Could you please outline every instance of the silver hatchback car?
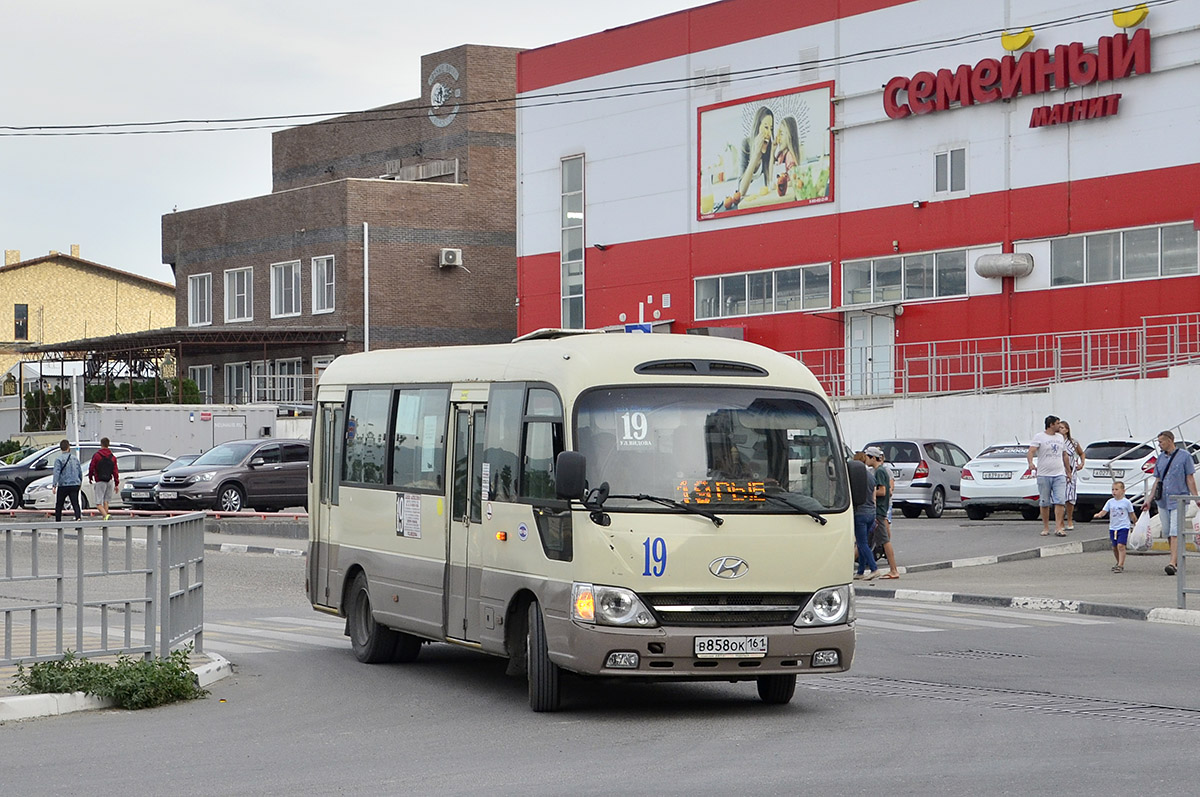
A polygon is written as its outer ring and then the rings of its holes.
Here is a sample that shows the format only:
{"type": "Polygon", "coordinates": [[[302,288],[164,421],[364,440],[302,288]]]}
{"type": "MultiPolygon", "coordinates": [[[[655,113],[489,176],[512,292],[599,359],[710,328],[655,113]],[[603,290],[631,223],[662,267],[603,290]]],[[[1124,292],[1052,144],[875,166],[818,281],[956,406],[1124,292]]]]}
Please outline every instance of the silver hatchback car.
{"type": "Polygon", "coordinates": [[[923,510],[929,518],[939,518],[946,508],[961,507],[960,485],[962,468],[971,458],[961,447],[949,441],[940,439],[908,439],[904,440],[883,440],[870,443],[867,447],[876,446],[884,452],[885,462],[891,471],[894,479],[893,505],[899,508],[906,518],[916,518],[923,510]]]}

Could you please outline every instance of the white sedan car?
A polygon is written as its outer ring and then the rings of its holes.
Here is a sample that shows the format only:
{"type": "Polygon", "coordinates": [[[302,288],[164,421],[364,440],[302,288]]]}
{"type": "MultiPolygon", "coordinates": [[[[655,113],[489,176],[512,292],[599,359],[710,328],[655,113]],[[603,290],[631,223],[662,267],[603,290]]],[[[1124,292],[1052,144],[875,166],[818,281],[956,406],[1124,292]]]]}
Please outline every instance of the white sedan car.
{"type": "Polygon", "coordinates": [[[1017,442],[990,446],[965,465],[961,474],[961,500],[968,517],[973,520],[982,520],[993,511],[1010,510],[1020,511],[1024,519],[1031,520],[1039,518],[1038,491],[1035,474],[1028,468],[1027,455],[1030,444],[1017,442]]]}
{"type": "MultiPolygon", "coordinates": [[[[137,451],[117,452],[118,477],[122,480],[135,478],[160,471],[173,461],[173,457],[156,453],[137,451]]],[[[23,505],[30,509],[53,510],[56,502],[55,493],[52,489],[53,475],[37,479],[27,486],[23,496],[23,505]]],[[[95,506],[94,493],[94,485],[88,482],[87,477],[88,463],[82,463],[83,481],[80,492],[81,509],[87,509],[95,506]]],[[[110,508],[123,507],[119,492],[114,491],[114,496],[109,504],[110,508]]],[[[66,511],[70,511],[69,500],[65,505],[66,511]]]]}

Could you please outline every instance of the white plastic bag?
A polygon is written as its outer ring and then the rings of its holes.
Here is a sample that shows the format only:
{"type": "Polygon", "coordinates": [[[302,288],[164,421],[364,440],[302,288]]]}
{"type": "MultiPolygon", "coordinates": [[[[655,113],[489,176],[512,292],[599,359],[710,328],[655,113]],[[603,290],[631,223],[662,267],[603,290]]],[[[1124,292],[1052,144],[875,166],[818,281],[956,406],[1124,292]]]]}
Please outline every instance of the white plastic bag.
{"type": "Polygon", "coordinates": [[[1149,550],[1151,546],[1150,527],[1150,514],[1147,510],[1140,513],[1140,514],[1134,526],[1128,535],[1127,550],[1134,552],[1143,552],[1149,550]]]}

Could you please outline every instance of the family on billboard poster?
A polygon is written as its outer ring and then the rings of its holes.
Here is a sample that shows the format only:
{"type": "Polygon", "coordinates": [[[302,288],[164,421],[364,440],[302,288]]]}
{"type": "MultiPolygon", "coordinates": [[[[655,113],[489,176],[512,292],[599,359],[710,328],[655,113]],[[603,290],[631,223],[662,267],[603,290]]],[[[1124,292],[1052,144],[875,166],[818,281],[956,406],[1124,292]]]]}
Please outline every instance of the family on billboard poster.
{"type": "Polygon", "coordinates": [[[735,100],[698,109],[699,123],[699,219],[703,219],[833,201],[832,124],[832,83],[828,83],[735,100]]]}

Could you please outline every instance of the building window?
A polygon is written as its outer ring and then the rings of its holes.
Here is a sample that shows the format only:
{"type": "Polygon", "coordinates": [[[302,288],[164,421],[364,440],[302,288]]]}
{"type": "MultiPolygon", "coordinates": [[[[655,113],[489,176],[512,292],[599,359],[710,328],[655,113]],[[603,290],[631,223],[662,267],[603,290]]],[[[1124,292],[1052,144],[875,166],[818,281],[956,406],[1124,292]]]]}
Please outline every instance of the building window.
{"type": "Polygon", "coordinates": [[[897,256],[843,263],[843,305],[892,302],[966,295],[967,250],[951,250],[942,252],[897,256]]]}
{"type": "Polygon", "coordinates": [[[241,363],[229,363],[225,365],[225,401],[229,403],[246,404],[249,396],[250,370],[250,363],[243,362],[241,363]]]}
{"type": "Polygon", "coordinates": [[[335,261],[333,256],[312,258],[313,283],[312,294],[312,310],[313,314],[332,312],[335,307],[335,294],[334,267],[335,261]]]}
{"type": "Polygon", "coordinates": [[[1200,269],[1197,232],[1191,223],[1178,224],[1098,233],[1051,240],[1051,286],[1066,286],[1197,274],[1200,269]]]}
{"type": "Polygon", "coordinates": [[[14,340],[28,340],[28,304],[14,304],[14,340]]]}
{"type": "Polygon", "coordinates": [[[252,268],[225,271],[225,322],[249,321],[253,319],[252,268]]]}
{"type": "Polygon", "coordinates": [[[818,265],[759,271],[698,279],[695,284],[696,320],[829,308],[830,304],[830,265],[818,265]]]}
{"type": "Polygon", "coordinates": [[[271,268],[271,293],[272,297],[271,314],[273,318],[299,315],[301,311],[301,285],[300,264],[298,260],[292,262],[273,264],[271,268]]]}
{"type": "Polygon", "coordinates": [[[272,364],[265,361],[254,361],[251,365],[251,388],[250,393],[252,402],[263,402],[274,400],[274,386],[272,382],[272,364]]]}
{"type": "Polygon", "coordinates": [[[584,160],[582,155],[561,160],[561,297],[562,307],[561,324],[563,328],[584,329],[584,160]]]}
{"type": "Polygon", "coordinates": [[[277,393],[277,400],[287,402],[298,402],[304,399],[302,383],[302,362],[300,358],[277,360],[275,364],[276,379],[278,388],[277,393]]]}
{"type": "Polygon", "coordinates": [[[188,280],[188,326],[197,326],[210,325],[212,321],[212,308],[211,301],[212,279],[211,273],[192,275],[188,280]]]}
{"type": "Polygon", "coordinates": [[[197,386],[202,403],[212,403],[213,375],[213,368],[210,364],[203,366],[188,366],[188,378],[192,380],[197,386]]]}
{"type": "Polygon", "coordinates": [[[966,190],[966,148],[955,148],[935,154],[935,193],[947,193],[962,192],[966,190]]]}

